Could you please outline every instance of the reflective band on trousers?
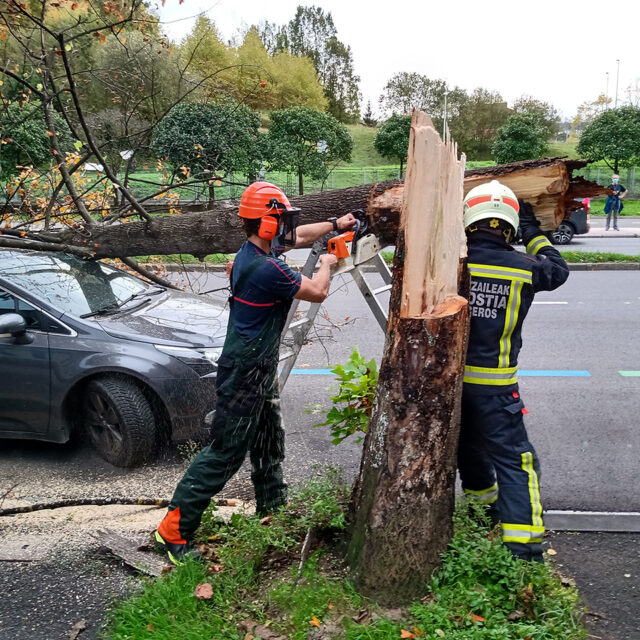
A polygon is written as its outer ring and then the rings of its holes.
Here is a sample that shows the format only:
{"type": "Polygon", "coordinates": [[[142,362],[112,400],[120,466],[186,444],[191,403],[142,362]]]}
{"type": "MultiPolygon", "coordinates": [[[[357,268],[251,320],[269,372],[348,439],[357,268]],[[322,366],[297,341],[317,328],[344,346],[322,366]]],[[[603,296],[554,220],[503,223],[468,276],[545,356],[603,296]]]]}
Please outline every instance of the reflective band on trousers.
{"type": "Polygon", "coordinates": [[[542,513],[542,508],[540,496],[538,477],[533,464],[533,454],[530,452],[525,452],[521,454],[522,464],[522,468],[528,475],[528,484],[530,500],[532,512],[532,525],[543,526],[542,513]]]}
{"type": "Polygon", "coordinates": [[[542,537],[545,531],[544,526],[537,526],[517,524],[502,523],[502,536],[503,542],[511,542],[527,544],[528,543],[538,543],[542,542],[542,537]]]}
{"type": "Polygon", "coordinates": [[[489,265],[475,264],[470,263],[468,267],[471,276],[494,278],[519,281],[530,284],[532,284],[532,273],[526,270],[489,265]]]}
{"type": "Polygon", "coordinates": [[[491,504],[497,500],[498,496],[498,486],[497,482],[490,487],[486,489],[482,490],[477,490],[463,489],[464,493],[467,494],[469,498],[476,500],[485,504],[491,504]]]}
{"type": "Polygon", "coordinates": [[[535,256],[541,248],[549,246],[553,246],[551,242],[544,236],[540,235],[533,238],[527,245],[526,249],[527,253],[535,256]]]}
{"type": "Polygon", "coordinates": [[[517,366],[513,367],[499,368],[493,368],[479,367],[467,365],[465,368],[463,381],[467,383],[500,386],[515,384],[517,381],[517,366]]]}

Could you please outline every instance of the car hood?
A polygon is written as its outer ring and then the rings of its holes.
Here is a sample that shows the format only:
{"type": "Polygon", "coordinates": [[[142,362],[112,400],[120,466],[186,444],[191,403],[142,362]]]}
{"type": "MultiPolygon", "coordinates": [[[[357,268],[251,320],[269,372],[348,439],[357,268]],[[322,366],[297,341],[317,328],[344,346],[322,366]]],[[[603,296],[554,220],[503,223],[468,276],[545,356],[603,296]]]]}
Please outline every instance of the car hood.
{"type": "Polygon", "coordinates": [[[228,309],[211,298],[169,290],[161,295],[150,297],[151,302],[141,307],[133,307],[131,311],[124,310],[119,313],[97,318],[97,322],[106,333],[112,336],[125,339],[152,343],[179,346],[209,347],[220,346],[224,343],[228,319],[228,309]]]}

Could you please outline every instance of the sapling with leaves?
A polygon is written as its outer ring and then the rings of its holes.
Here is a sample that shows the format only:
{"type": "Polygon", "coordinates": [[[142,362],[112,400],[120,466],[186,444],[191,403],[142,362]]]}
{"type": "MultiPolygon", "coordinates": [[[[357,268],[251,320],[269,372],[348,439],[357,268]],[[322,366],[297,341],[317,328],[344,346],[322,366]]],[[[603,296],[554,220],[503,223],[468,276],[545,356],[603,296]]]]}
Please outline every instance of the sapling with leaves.
{"type": "MultiPolygon", "coordinates": [[[[339,385],[338,394],[329,397],[334,405],[326,412],[326,421],[312,426],[317,427],[329,426],[333,444],[338,445],[347,438],[357,433],[362,434],[366,433],[373,406],[375,391],[378,378],[378,369],[376,361],[372,359],[367,362],[355,347],[346,365],[337,365],[331,370],[336,376],[339,385]]],[[[362,441],[362,436],[358,436],[357,442],[362,441]]]]}

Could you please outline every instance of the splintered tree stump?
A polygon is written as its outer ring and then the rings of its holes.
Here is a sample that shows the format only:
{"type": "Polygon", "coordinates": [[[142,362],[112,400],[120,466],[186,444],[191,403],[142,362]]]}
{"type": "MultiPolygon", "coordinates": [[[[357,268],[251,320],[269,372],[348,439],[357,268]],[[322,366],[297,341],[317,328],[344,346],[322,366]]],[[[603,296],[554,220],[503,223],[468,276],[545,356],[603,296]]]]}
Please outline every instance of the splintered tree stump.
{"type": "Polygon", "coordinates": [[[451,539],[461,392],[468,331],[467,276],[463,266],[467,249],[462,220],[464,157],[459,161],[455,144],[442,142],[427,115],[414,110],[400,227],[398,235],[386,341],[372,417],[366,437],[360,472],[352,498],[352,525],[348,559],[357,585],[364,592],[391,606],[425,594],[426,583],[451,539]]]}

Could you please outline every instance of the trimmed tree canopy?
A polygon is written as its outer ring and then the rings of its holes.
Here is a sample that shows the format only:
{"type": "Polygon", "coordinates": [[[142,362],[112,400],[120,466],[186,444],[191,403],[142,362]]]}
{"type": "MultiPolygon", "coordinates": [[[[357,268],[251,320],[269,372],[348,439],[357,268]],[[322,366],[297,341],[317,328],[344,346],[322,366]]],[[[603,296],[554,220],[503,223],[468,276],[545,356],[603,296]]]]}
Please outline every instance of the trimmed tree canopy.
{"type": "Polygon", "coordinates": [[[306,107],[291,107],[291,108],[274,111],[270,114],[271,125],[267,137],[270,163],[273,169],[296,172],[299,178],[299,192],[303,195],[303,174],[318,180],[325,180],[328,176],[332,166],[341,161],[349,162],[351,155],[353,141],[345,126],[332,116],[306,107]]]}
{"type": "Polygon", "coordinates": [[[547,132],[540,118],[536,113],[517,113],[509,117],[505,125],[499,129],[493,144],[492,151],[496,163],[501,164],[542,157],[547,149],[547,132]]]}
{"type": "Polygon", "coordinates": [[[394,115],[385,121],[378,131],[374,140],[374,147],[379,154],[387,158],[400,161],[400,171],[402,177],[402,168],[407,156],[411,123],[411,116],[406,115],[394,115]]]}
{"type": "Polygon", "coordinates": [[[200,176],[210,173],[212,178],[217,175],[221,176],[232,171],[240,171],[246,174],[256,172],[259,159],[259,152],[258,148],[260,119],[258,115],[245,106],[231,101],[214,103],[182,103],[173,108],[168,115],[156,128],[151,146],[162,156],[167,158],[179,176],[185,178],[200,176]]]}
{"type": "Polygon", "coordinates": [[[640,159],[640,107],[625,106],[617,109],[610,109],[595,118],[583,131],[577,149],[580,155],[591,161],[604,160],[613,171],[617,172],[620,166],[631,166],[640,159]]]}

